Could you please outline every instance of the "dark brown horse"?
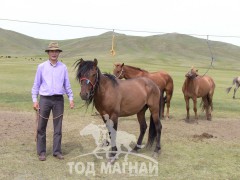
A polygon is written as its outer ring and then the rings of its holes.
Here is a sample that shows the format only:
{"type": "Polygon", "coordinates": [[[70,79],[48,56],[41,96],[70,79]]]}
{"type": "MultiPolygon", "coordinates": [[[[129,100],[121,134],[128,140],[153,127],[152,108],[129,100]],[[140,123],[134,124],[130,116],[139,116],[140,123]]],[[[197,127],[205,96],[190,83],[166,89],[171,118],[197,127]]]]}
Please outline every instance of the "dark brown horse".
{"type": "MultiPolygon", "coordinates": [[[[160,92],[157,86],[154,82],[147,78],[142,77],[124,81],[116,79],[114,75],[108,74],[102,74],[98,66],[97,67],[98,62],[96,58],[94,61],[85,61],[81,59],[76,62],[77,73],[75,78],[80,82],[81,88],[80,95],[83,100],[89,105],[92,101],[94,106],[101,116],[103,120],[107,126],[110,136],[111,140],[112,151],[117,152],[116,143],[116,134],[118,123],[118,118],[132,115],[137,114],[138,121],[140,125],[140,134],[138,139],[137,144],[134,149],[136,151],[140,149],[142,142],[147,126],[145,117],[145,113],[148,107],[151,113],[149,132],[149,136],[147,145],[152,146],[155,138],[157,142],[154,155],[156,157],[161,149],[160,144],[161,132],[162,126],[159,117],[160,107],[159,97],[160,99],[160,92]],[[109,128],[113,126],[113,129],[109,128]]],[[[113,153],[111,155],[113,156],[117,153],[113,153]]],[[[131,127],[134,129],[136,127],[131,127]]]]}
{"type": "Polygon", "coordinates": [[[186,78],[182,88],[182,92],[183,92],[186,104],[186,107],[187,115],[186,119],[189,120],[189,99],[191,98],[193,101],[193,109],[195,113],[195,117],[196,121],[198,119],[197,110],[197,98],[203,97],[202,98],[202,103],[201,101],[202,109],[206,111],[206,114],[207,120],[211,120],[212,116],[211,117],[211,113],[213,109],[213,102],[212,102],[215,86],[215,84],[212,78],[208,76],[204,75],[205,76],[199,76],[198,74],[198,70],[192,67],[190,71],[185,75],[186,78]]]}
{"type": "Polygon", "coordinates": [[[115,67],[113,71],[114,75],[118,78],[120,79],[124,78],[127,79],[138,77],[146,77],[154,81],[157,85],[162,93],[162,97],[164,92],[166,93],[165,100],[161,102],[164,102],[162,106],[163,106],[161,114],[162,114],[162,117],[164,117],[164,113],[165,101],[167,105],[167,108],[166,117],[169,118],[169,113],[170,103],[173,93],[174,86],[172,77],[167,73],[163,71],[153,72],[151,72],[151,73],[145,70],[141,69],[137,67],[130,66],[123,63],[114,63],[115,67]]]}

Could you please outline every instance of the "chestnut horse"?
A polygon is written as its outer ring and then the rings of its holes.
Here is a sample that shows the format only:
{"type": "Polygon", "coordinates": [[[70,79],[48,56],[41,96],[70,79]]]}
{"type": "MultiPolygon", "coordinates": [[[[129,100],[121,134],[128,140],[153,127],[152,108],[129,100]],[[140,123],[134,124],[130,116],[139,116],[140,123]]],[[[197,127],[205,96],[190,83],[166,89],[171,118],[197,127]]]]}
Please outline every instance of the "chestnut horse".
{"type": "Polygon", "coordinates": [[[186,104],[186,107],[187,115],[186,119],[189,120],[189,99],[191,98],[193,101],[193,109],[195,113],[195,117],[196,121],[198,119],[197,110],[197,98],[198,98],[202,97],[202,101],[200,105],[202,105],[202,110],[206,110],[206,116],[207,120],[211,120],[212,116],[211,117],[211,113],[213,109],[213,103],[212,101],[215,88],[215,84],[212,78],[206,75],[202,76],[198,76],[198,70],[192,67],[190,71],[185,75],[186,78],[182,88],[182,92],[183,92],[186,104]]]}
{"type": "Polygon", "coordinates": [[[153,72],[151,72],[151,73],[145,70],[141,69],[137,67],[130,66],[123,63],[115,63],[114,66],[113,74],[118,78],[120,79],[124,78],[127,79],[138,77],[146,77],[154,81],[157,85],[162,93],[162,97],[161,95],[162,98],[165,91],[166,94],[164,102],[162,99],[163,104],[162,105],[162,111],[161,113],[163,118],[164,116],[164,111],[165,103],[167,104],[167,108],[166,117],[169,118],[169,113],[170,103],[173,93],[174,86],[172,77],[167,73],[163,71],[153,72]]]}
{"type": "MultiPolygon", "coordinates": [[[[97,58],[92,61],[80,59],[75,62],[75,68],[77,68],[76,78],[79,82],[81,87],[80,95],[82,100],[85,100],[88,106],[92,101],[94,106],[99,113],[107,127],[110,135],[111,141],[112,151],[111,156],[114,157],[116,153],[117,149],[116,144],[116,133],[118,125],[118,118],[132,115],[137,114],[138,121],[140,125],[140,134],[138,139],[137,144],[134,149],[136,151],[140,149],[142,142],[147,126],[145,117],[145,113],[148,107],[151,113],[148,142],[147,144],[149,147],[153,145],[154,139],[156,139],[156,147],[153,156],[156,157],[161,149],[160,144],[161,133],[162,125],[160,121],[159,115],[160,109],[160,92],[156,84],[151,80],[147,78],[141,77],[123,81],[123,80],[116,79],[114,75],[108,74],[102,74],[99,68],[97,58]],[[114,129],[108,128],[113,127],[114,129]]],[[[136,128],[132,127],[134,129],[136,128]]]]}

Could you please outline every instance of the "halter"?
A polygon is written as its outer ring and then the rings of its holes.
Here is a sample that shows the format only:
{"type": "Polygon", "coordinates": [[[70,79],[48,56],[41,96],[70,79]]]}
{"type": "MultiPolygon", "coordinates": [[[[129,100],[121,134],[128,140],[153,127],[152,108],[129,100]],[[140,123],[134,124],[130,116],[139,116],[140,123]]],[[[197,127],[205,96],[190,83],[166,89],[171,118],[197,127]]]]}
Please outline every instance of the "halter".
{"type": "Polygon", "coordinates": [[[86,83],[88,86],[89,82],[92,86],[92,88],[90,92],[90,96],[91,98],[94,94],[96,85],[98,81],[98,72],[95,80],[95,81],[94,85],[88,78],[84,77],[80,78],[79,82],[80,80],[80,82],[84,80],[88,81],[86,83]]]}
{"type": "Polygon", "coordinates": [[[96,83],[96,81],[94,85],[93,84],[88,78],[84,77],[80,79],[80,82],[84,80],[88,81],[85,83],[88,84],[90,83],[92,85],[93,89],[94,87],[96,83]]]}
{"type": "Polygon", "coordinates": [[[120,74],[117,76],[114,77],[119,78],[123,73],[124,71],[122,66],[120,74]]]}

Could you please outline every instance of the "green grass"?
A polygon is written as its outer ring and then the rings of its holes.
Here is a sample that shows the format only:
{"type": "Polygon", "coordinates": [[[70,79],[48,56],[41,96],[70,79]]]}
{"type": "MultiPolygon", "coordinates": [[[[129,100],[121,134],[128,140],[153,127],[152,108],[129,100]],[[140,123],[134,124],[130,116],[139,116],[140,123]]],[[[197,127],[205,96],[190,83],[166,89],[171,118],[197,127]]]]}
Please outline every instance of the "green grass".
{"type": "MultiPolygon", "coordinates": [[[[87,177],[76,174],[69,174],[69,170],[67,164],[71,159],[82,154],[90,152],[94,149],[95,145],[91,137],[84,137],[79,136],[79,130],[91,122],[102,124],[101,119],[89,115],[93,112],[90,107],[86,112],[86,107],[82,107],[84,103],[79,96],[79,92],[80,88],[78,83],[75,79],[75,73],[72,65],[77,58],[62,58],[63,62],[67,64],[72,88],[74,92],[76,109],[72,110],[68,108],[67,98],[65,96],[65,110],[63,130],[63,152],[65,155],[65,161],[58,161],[51,156],[52,138],[52,121],[49,122],[47,142],[47,146],[48,154],[46,162],[39,162],[36,155],[35,142],[33,141],[34,113],[32,109],[31,90],[37,66],[42,61],[38,60],[33,61],[23,58],[0,59],[0,110],[15,113],[26,113],[26,119],[22,119],[18,124],[6,127],[6,131],[15,128],[17,134],[7,136],[0,142],[0,178],[7,179],[92,179],[95,177],[87,177]],[[21,121],[24,122],[28,121],[29,129],[25,127],[25,131],[21,132],[21,121]]],[[[170,109],[171,123],[163,121],[162,146],[163,150],[158,160],[159,166],[158,172],[159,176],[151,179],[239,179],[240,161],[239,151],[240,147],[239,142],[231,141],[222,141],[218,139],[213,139],[201,141],[195,141],[189,136],[180,134],[177,137],[170,132],[172,126],[189,126],[189,129],[194,126],[182,122],[186,115],[185,104],[181,88],[184,80],[185,74],[193,64],[199,69],[199,73],[203,74],[207,71],[210,61],[205,60],[201,61],[182,60],[177,58],[164,60],[151,58],[147,59],[136,58],[135,56],[130,56],[123,59],[118,57],[104,56],[99,59],[99,66],[102,72],[112,72],[114,62],[122,62],[151,71],[156,71],[160,69],[166,70],[173,78],[175,87],[170,109]]],[[[213,116],[213,122],[216,119],[237,119],[239,115],[239,99],[232,100],[232,91],[227,95],[224,89],[231,85],[233,77],[238,76],[238,69],[236,64],[232,65],[225,61],[219,61],[214,63],[214,68],[209,70],[208,75],[212,76],[216,84],[216,88],[213,100],[214,107],[213,116]]],[[[126,127],[126,131],[138,135],[139,131],[136,116],[123,119],[119,123],[120,129],[126,127]]],[[[112,179],[119,178],[126,179],[130,177],[126,174],[97,174],[95,179],[112,179]]],[[[80,159],[84,162],[91,160],[95,162],[98,168],[101,162],[92,157],[80,159]]],[[[150,156],[152,151],[144,149],[140,153],[150,156]]],[[[131,156],[132,161],[140,161],[142,160],[131,156]]],[[[131,177],[131,179],[144,179],[147,177],[131,177]]],[[[198,108],[200,116],[204,118],[204,114],[198,108]]],[[[192,105],[191,101],[191,110],[190,115],[193,116],[192,105]]],[[[3,121],[0,117],[1,121],[6,123],[8,120],[3,121]]],[[[9,121],[14,121],[14,119],[9,118],[9,121]]],[[[240,94],[235,95],[240,98],[240,94]]],[[[146,142],[146,135],[144,141],[146,142]]]]}

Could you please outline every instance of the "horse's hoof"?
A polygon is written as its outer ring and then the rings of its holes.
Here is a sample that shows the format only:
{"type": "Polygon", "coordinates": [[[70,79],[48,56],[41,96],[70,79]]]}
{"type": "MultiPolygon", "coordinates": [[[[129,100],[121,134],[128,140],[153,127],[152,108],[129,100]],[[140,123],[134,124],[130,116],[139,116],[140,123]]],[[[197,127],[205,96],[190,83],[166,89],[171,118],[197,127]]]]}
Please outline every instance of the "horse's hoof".
{"type": "Polygon", "coordinates": [[[140,148],[136,146],[135,145],[134,149],[131,150],[132,153],[138,153],[138,152],[140,148]]]}
{"type": "Polygon", "coordinates": [[[138,149],[135,149],[135,148],[130,151],[130,152],[134,153],[138,153],[138,149]]]}

